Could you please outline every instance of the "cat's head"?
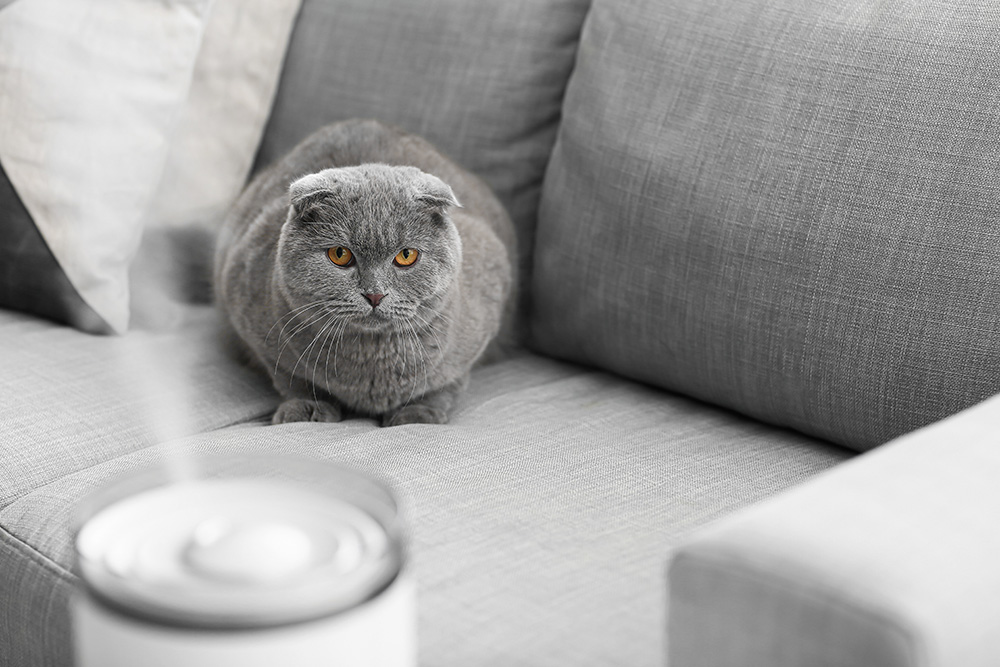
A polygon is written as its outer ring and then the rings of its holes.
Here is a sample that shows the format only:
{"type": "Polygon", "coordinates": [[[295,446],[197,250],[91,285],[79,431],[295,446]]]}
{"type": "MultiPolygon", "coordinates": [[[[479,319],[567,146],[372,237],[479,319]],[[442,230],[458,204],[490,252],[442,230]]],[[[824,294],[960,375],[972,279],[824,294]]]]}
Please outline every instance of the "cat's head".
{"type": "Polygon", "coordinates": [[[415,168],[366,163],[360,166],[330,169],[302,177],[290,184],[288,215],[279,240],[277,263],[281,288],[293,307],[321,300],[339,316],[366,328],[375,329],[426,316],[421,310],[438,308],[456,279],[461,263],[461,240],[447,210],[459,204],[451,188],[440,179],[415,168]]]}

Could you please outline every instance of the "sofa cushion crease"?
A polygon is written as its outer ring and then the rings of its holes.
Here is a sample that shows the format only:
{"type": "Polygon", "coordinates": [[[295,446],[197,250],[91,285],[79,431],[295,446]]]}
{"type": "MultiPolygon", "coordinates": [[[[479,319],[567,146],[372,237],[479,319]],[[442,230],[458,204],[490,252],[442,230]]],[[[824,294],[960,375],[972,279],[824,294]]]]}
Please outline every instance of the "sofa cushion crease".
{"type": "Polygon", "coordinates": [[[0,336],[18,343],[0,351],[6,382],[0,412],[5,438],[0,441],[0,506],[64,475],[184,432],[197,432],[257,418],[273,410],[278,400],[265,378],[235,362],[224,349],[214,310],[201,306],[186,307],[186,322],[177,329],[166,331],[133,331],[127,336],[111,338],[80,334],[76,330],[10,311],[0,311],[0,336]]]}
{"type": "MultiPolygon", "coordinates": [[[[38,486],[33,487],[26,495],[33,495],[43,493],[49,486],[57,486],[62,483],[68,478],[78,476],[87,476],[93,468],[107,466],[108,460],[100,460],[92,463],[84,467],[76,469],[61,476],[49,480],[38,486]]],[[[270,422],[270,417],[273,412],[272,408],[260,414],[245,420],[241,419],[232,423],[214,425],[200,432],[199,434],[209,434],[234,428],[260,426],[270,422]]],[[[142,445],[134,449],[129,453],[160,446],[171,446],[174,441],[163,441],[149,440],[142,445]]],[[[10,498],[8,503],[0,506],[0,514],[9,506],[21,500],[23,496],[10,498]]]]}
{"type": "Polygon", "coordinates": [[[67,567],[50,558],[33,546],[13,534],[2,525],[0,525],[0,540],[6,543],[9,547],[22,553],[29,560],[40,566],[50,570],[58,577],[74,584],[77,578],[67,567]]]}

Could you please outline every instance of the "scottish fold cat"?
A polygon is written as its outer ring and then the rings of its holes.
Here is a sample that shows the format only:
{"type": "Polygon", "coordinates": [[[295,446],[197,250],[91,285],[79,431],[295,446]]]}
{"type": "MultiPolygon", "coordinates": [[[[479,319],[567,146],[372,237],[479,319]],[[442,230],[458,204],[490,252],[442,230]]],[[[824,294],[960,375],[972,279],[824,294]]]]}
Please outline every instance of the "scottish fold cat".
{"type": "Polygon", "coordinates": [[[252,181],[224,222],[216,244],[215,299],[251,355],[270,376],[283,401],[273,417],[273,424],[298,421],[337,421],[349,413],[379,418],[382,424],[445,423],[456,396],[465,387],[471,369],[496,336],[507,313],[513,287],[515,239],[512,223],[496,197],[480,180],[451,162],[423,139],[373,121],[347,121],[322,128],[252,181]]]}

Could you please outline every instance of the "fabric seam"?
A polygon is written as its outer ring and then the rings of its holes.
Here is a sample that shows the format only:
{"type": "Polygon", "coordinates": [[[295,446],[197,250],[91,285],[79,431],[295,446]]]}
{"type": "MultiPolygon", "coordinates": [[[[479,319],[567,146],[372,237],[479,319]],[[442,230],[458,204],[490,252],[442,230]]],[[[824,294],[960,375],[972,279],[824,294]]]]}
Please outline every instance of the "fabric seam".
{"type": "MultiPolygon", "coordinates": [[[[15,503],[24,499],[63,480],[105,464],[148,449],[152,447],[212,433],[226,429],[252,423],[262,419],[274,411],[270,409],[242,420],[233,421],[216,427],[189,434],[169,440],[154,442],[130,451],[126,453],[99,461],[55,478],[20,495],[14,497],[8,502],[0,506],[1,513],[15,503]]],[[[5,530],[1,523],[0,530],[5,530]]]]}
{"type": "Polygon", "coordinates": [[[41,552],[36,548],[18,537],[9,531],[7,527],[0,525],[0,541],[5,542],[14,549],[26,555],[31,561],[52,572],[68,583],[75,584],[77,579],[75,574],[41,552]]]}

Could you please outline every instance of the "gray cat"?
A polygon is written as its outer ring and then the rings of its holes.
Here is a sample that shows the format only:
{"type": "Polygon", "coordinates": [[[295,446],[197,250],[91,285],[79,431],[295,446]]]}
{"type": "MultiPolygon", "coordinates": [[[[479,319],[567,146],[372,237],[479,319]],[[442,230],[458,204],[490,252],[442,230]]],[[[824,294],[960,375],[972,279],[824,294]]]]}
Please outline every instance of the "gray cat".
{"type": "Polygon", "coordinates": [[[505,210],[485,184],[444,157],[425,140],[373,121],[347,121],[322,128],[252,181],[224,222],[216,248],[215,287],[217,301],[255,360],[266,369],[283,400],[271,422],[339,421],[347,412],[380,418],[383,425],[445,423],[456,396],[465,387],[471,369],[495,337],[508,314],[514,275],[514,230],[505,210]]]}

